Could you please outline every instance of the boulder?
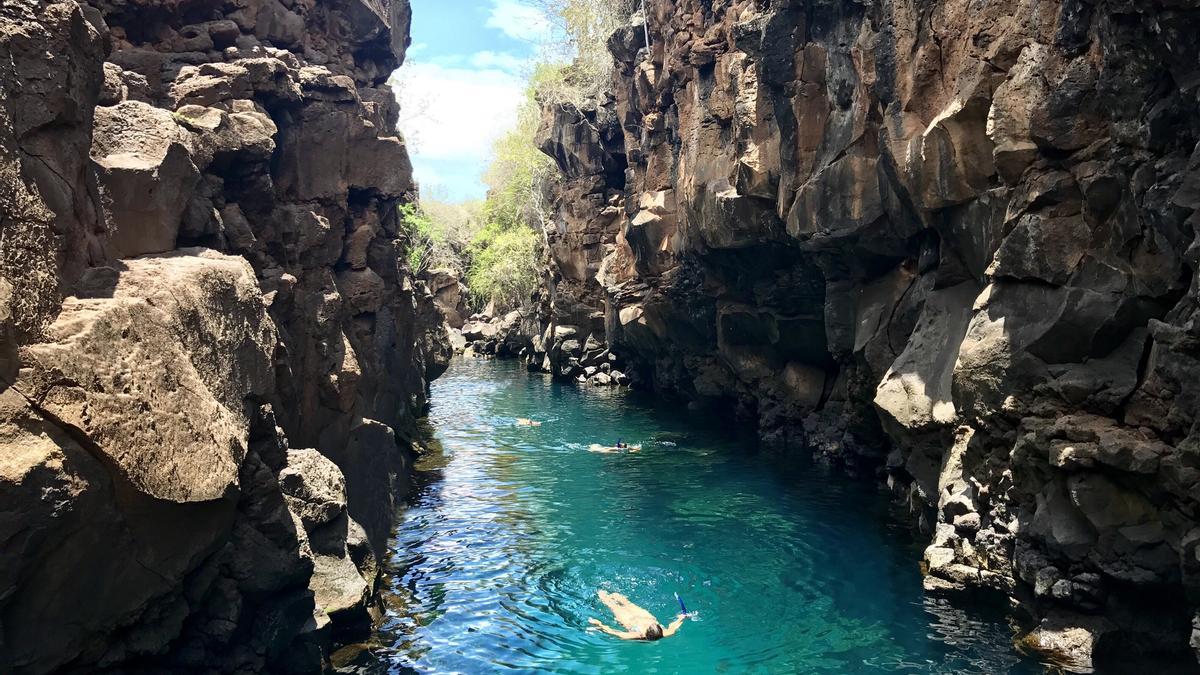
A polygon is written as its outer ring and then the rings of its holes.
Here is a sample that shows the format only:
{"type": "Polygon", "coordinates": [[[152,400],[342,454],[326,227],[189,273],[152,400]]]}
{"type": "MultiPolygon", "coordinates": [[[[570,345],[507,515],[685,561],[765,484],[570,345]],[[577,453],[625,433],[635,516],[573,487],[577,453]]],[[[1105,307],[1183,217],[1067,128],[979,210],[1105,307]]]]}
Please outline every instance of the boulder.
{"type": "Polygon", "coordinates": [[[337,274],[337,287],[339,292],[345,300],[347,308],[354,314],[378,312],[386,299],[387,287],[382,278],[372,269],[346,270],[337,274]]]}
{"type": "Polygon", "coordinates": [[[215,161],[224,165],[234,161],[250,163],[268,161],[275,148],[274,136],[279,131],[270,116],[249,101],[233,101],[229,106],[231,111],[195,105],[184,105],[174,112],[174,118],[181,125],[193,133],[192,145],[196,164],[203,168],[215,161]]]}
{"type": "Polygon", "coordinates": [[[933,425],[944,425],[953,422],[956,414],[951,390],[955,365],[958,358],[957,348],[962,342],[973,314],[973,305],[979,288],[968,282],[955,287],[932,292],[925,302],[923,311],[905,349],[885,374],[876,391],[874,403],[894,421],[910,429],[917,430],[933,425]]]}
{"type": "Polygon", "coordinates": [[[471,321],[464,324],[461,332],[464,338],[469,342],[494,339],[499,333],[500,329],[498,324],[492,322],[476,321],[471,321]]]}
{"type": "Polygon", "coordinates": [[[260,97],[273,103],[294,102],[301,99],[300,84],[289,75],[287,65],[279,58],[239,58],[231,62],[204,63],[197,66],[183,66],[171,86],[170,93],[176,107],[189,105],[210,106],[232,100],[242,100],[260,97]]]}
{"type": "MultiPolygon", "coordinates": [[[[0,556],[4,616],[21,618],[4,622],[5,641],[0,644],[0,662],[32,672],[49,672],[93,651],[97,641],[104,645],[115,628],[115,617],[136,615],[153,608],[163,597],[169,600],[198,561],[213,551],[234,513],[232,500],[187,505],[153,499],[108,470],[98,455],[72,438],[77,430],[41,415],[14,387],[0,392],[0,447],[6,460],[0,463],[0,497],[5,505],[0,517],[0,535],[8,542],[0,556]]],[[[162,619],[156,629],[143,634],[133,655],[163,650],[180,630],[178,618],[162,619]]]]}
{"type": "Polygon", "coordinates": [[[461,282],[458,274],[451,270],[440,269],[428,271],[425,275],[425,279],[430,291],[433,295],[435,301],[451,328],[461,329],[465,323],[466,307],[466,288],[461,282]]]}
{"type": "Polygon", "coordinates": [[[305,529],[311,531],[332,521],[346,511],[345,481],[341,471],[332,461],[313,449],[289,450],[287,457],[287,465],[279,472],[278,481],[291,511],[301,518],[305,529]]]}
{"type": "Polygon", "coordinates": [[[240,468],[248,450],[246,399],[270,394],[273,384],[272,354],[276,337],[253,275],[244,260],[198,250],[127,260],[113,283],[96,297],[67,299],[57,321],[47,329],[48,341],[21,347],[22,375],[4,392],[0,423],[14,459],[0,484],[22,543],[4,563],[5,577],[17,584],[6,592],[5,612],[23,619],[7,625],[3,661],[42,670],[80,656],[116,628],[116,616],[158,616],[157,622],[111,645],[128,658],[157,653],[178,636],[187,613],[176,594],[184,578],[219,547],[233,520],[240,468]],[[52,645],[40,638],[47,633],[61,636],[52,645]],[[95,601],[81,608],[76,599],[86,595],[95,601]],[[58,493],[51,509],[43,494],[58,493]]]}
{"type": "Polygon", "coordinates": [[[245,261],[198,249],[124,261],[124,268],[107,297],[68,298],[57,321],[47,329],[49,341],[21,348],[24,369],[14,387],[36,406],[85,435],[95,447],[139,491],[154,498],[181,503],[202,502],[228,496],[235,487],[238,467],[246,454],[248,420],[243,406],[247,397],[268,395],[274,386],[272,360],[276,338],[275,327],[267,316],[253,272],[245,261]]]}
{"type": "Polygon", "coordinates": [[[149,253],[160,253],[174,249],[184,209],[201,176],[191,158],[191,136],[169,112],[138,101],[126,101],[110,108],[98,107],[91,156],[97,167],[110,231],[109,247],[114,258],[127,258],[149,253]]]}
{"type": "Polygon", "coordinates": [[[332,621],[341,625],[369,623],[366,613],[367,603],[370,597],[371,585],[365,580],[349,555],[344,553],[340,555],[316,555],[315,566],[310,584],[316,605],[328,615],[332,621]]]}
{"type": "Polygon", "coordinates": [[[379,137],[374,126],[354,112],[335,102],[313,102],[303,107],[293,124],[284,130],[280,140],[279,173],[275,181],[284,194],[297,201],[326,199],[345,194],[352,189],[367,189],[388,197],[401,197],[412,189],[412,170],[404,141],[398,137],[379,137]],[[325,158],[323,162],[316,164],[303,160],[311,154],[325,158]],[[385,165],[392,168],[382,176],[375,169],[385,165]]]}

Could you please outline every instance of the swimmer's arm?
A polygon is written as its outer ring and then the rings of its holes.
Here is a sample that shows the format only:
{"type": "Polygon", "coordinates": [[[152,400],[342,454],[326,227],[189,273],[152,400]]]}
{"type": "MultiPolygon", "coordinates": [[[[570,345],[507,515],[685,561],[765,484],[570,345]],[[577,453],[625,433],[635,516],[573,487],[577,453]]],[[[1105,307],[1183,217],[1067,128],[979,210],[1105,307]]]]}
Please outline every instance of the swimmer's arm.
{"type": "Polygon", "coordinates": [[[679,615],[669,626],[664,629],[663,634],[664,637],[669,637],[675,634],[684,622],[687,616],[679,615]]]}
{"type": "Polygon", "coordinates": [[[635,640],[639,638],[637,634],[630,632],[619,631],[608,626],[602,622],[594,618],[590,618],[589,623],[603,632],[616,637],[627,640],[635,640]]]}

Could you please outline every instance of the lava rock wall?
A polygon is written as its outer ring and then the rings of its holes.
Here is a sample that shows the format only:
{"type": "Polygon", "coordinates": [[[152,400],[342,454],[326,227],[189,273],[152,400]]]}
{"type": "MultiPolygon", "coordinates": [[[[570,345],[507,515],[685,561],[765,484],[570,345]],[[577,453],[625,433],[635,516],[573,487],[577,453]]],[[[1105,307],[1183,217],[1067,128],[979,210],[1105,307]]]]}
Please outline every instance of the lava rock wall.
{"type": "Polygon", "coordinates": [[[384,81],[403,59],[410,19],[407,0],[240,0],[236,2],[17,0],[0,5],[0,543],[0,670],[14,673],[133,671],[321,671],[333,641],[371,625],[378,572],[397,498],[405,491],[415,418],[424,411],[427,382],[444,370],[450,356],[443,323],[429,293],[407,270],[396,206],[415,197],[408,154],[395,126],[397,103],[384,81]]]}
{"type": "Polygon", "coordinates": [[[1200,11],[1196,2],[891,0],[848,2],[781,0],[646,0],[647,15],[614,35],[609,44],[618,68],[610,98],[579,109],[547,108],[541,144],[565,174],[558,220],[548,239],[552,265],[547,328],[584,305],[605,315],[603,337],[646,383],[756,424],[766,444],[808,450],[852,468],[876,468],[931,537],[924,561],[929,592],[991,591],[1011,598],[1031,619],[1024,641],[1074,667],[1154,656],[1190,658],[1200,623],[1197,414],[1196,233],[1200,203],[1200,11]]]}
{"type": "Polygon", "coordinates": [[[560,181],[551,185],[552,215],[544,229],[544,284],[535,297],[531,326],[522,326],[520,332],[527,335],[524,355],[532,368],[560,378],[603,386],[629,383],[621,362],[607,345],[605,283],[614,273],[613,266],[627,264],[630,257],[613,254],[629,250],[623,243],[618,247],[624,213],[626,160],[623,133],[614,109],[614,99],[610,96],[581,106],[565,103],[545,106],[535,141],[542,152],[553,158],[561,171],[560,181]]]}

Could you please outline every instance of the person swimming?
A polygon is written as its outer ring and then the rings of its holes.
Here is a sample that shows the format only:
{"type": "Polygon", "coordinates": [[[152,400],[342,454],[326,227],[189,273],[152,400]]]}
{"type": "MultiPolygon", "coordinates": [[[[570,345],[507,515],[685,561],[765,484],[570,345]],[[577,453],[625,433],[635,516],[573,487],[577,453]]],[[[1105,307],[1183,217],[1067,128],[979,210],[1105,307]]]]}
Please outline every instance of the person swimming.
{"type": "Polygon", "coordinates": [[[687,617],[681,614],[665,628],[657,620],[651,613],[633,603],[625,596],[619,593],[609,593],[600,589],[597,593],[600,600],[609,608],[617,622],[627,630],[622,631],[612,628],[595,618],[589,618],[589,624],[610,635],[626,640],[640,640],[653,641],[674,635],[687,617]]]}
{"type": "Polygon", "coordinates": [[[633,445],[628,444],[618,440],[618,444],[613,446],[603,446],[599,444],[591,444],[588,448],[590,452],[603,453],[612,453],[627,452],[632,453],[637,452],[643,447],[639,444],[633,445]]]}
{"type": "Polygon", "coordinates": [[[541,422],[526,418],[517,418],[516,423],[519,426],[529,426],[536,427],[541,426],[541,422]]]}

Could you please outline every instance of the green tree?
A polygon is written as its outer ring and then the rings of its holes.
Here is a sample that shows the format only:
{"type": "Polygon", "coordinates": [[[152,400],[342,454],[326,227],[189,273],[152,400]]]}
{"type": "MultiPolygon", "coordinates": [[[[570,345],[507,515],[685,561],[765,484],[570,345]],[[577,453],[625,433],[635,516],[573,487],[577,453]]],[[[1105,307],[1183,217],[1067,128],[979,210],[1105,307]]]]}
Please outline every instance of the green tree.
{"type": "Polygon", "coordinates": [[[499,309],[513,308],[527,303],[540,282],[541,266],[542,231],[551,215],[550,186],[558,178],[553,161],[536,148],[535,139],[541,116],[541,107],[536,96],[535,85],[527,87],[525,99],[518,112],[516,125],[495,142],[491,161],[482,177],[489,190],[482,211],[484,226],[475,236],[470,253],[471,262],[466,280],[473,302],[481,306],[494,300],[499,309]]]}
{"type": "Polygon", "coordinates": [[[480,207],[479,203],[452,204],[424,199],[420,204],[405,204],[400,207],[400,216],[403,229],[408,239],[407,262],[414,273],[419,275],[431,269],[449,269],[461,275],[467,271],[472,243],[481,226],[479,215],[480,207]]]}
{"type": "Polygon", "coordinates": [[[541,236],[528,226],[520,225],[503,230],[498,226],[490,226],[481,231],[477,240],[466,282],[473,301],[478,307],[493,301],[501,311],[522,306],[528,303],[539,283],[541,274],[540,263],[541,236]]]}
{"type": "Polygon", "coordinates": [[[535,139],[541,116],[541,107],[536,98],[533,84],[526,89],[525,99],[518,110],[516,125],[493,144],[492,160],[482,176],[488,191],[483,214],[488,225],[496,224],[503,229],[523,225],[539,229],[547,216],[547,186],[556,178],[556,170],[552,160],[537,149],[535,139]]]}
{"type": "Polygon", "coordinates": [[[426,216],[419,205],[415,203],[410,203],[399,206],[400,216],[404,231],[408,238],[407,255],[407,264],[414,274],[419,275],[429,269],[436,242],[437,234],[430,219],[426,216]]]}

